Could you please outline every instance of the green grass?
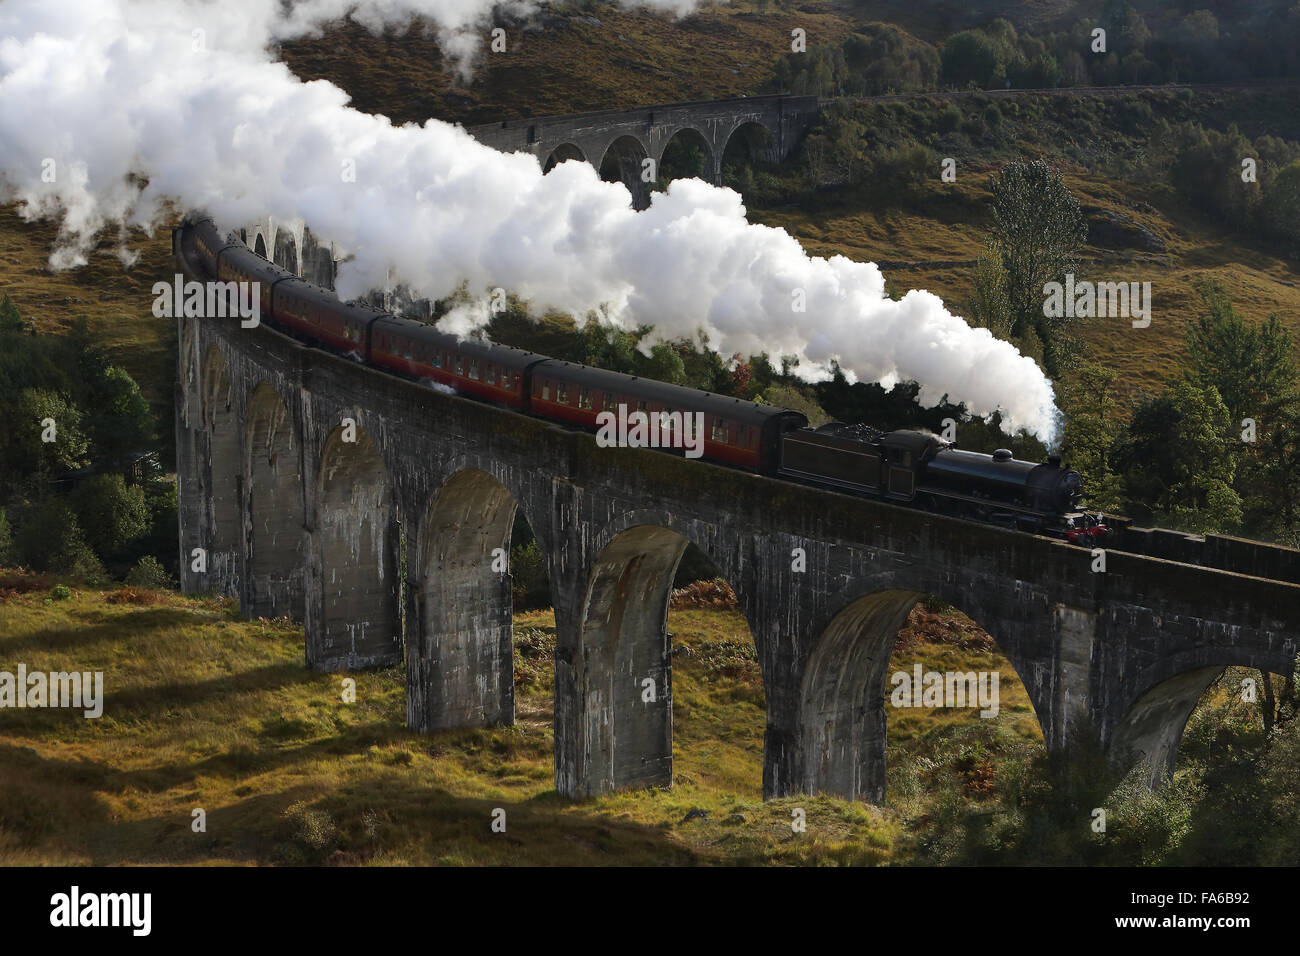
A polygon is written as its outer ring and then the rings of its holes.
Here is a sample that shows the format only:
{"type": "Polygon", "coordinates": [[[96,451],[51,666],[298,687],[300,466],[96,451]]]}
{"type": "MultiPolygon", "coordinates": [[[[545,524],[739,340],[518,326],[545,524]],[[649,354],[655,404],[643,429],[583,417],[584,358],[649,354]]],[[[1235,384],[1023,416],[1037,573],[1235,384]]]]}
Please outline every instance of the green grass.
{"type": "Polygon", "coordinates": [[[516,614],[516,721],[514,726],[417,734],[405,728],[405,689],[402,668],[342,675],[306,671],[301,629],[287,622],[243,621],[227,601],[148,591],[104,592],[73,587],[71,598],[54,599],[53,580],[8,572],[0,584],[0,670],[103,670],[107,688],[104,716],[96,721],[59,709],[0,710],[0,861],[10,864],[377,865],[624,864],[844,864],[1244,862],[1264,831],[1277,832],[1266,859],[1284,863],[1294,854],[1293,734],[1265,761],[1263,777],[1252,769],[1261,742],[1258,713],[1235,692],[1243,675],[1233,670],[1206,695],[1189,725],[1174,786],[1154,796],[1128,786],[1091,796],[1112,814],[1107,837],[1089,834],[1087,809],[1054,795],[1040,730],[1022,684],[989,637],[960,612],[914,609],[896,644],[889,670],[997,670],[1001,676],[999,716],[983,720],[972,710],[889,707],[886,801],[882,807],[818,795],[762,801],[764,694],[752,638],[734,606],[673,609],[674,774],[671,788],[628,790],[581,802],[559,798],[553,787],[552,612],[516,614]],[[1220,795],[1259,807],[1227,827],[1220,795]],[[498,807],[506,812],[506,833],[493,833],[489,822],[498,807]],[[357,681],[356,703],[340,698],[345,675],[357,681]],[[190,828],[195,807],[206,811],[206,833],[190,828]],[[802,809],[808,828],[797,835],[790,824],[802,809]]]}
{"type": "MultiPolygon", "coordinates": [[[[893,862],[908,855],[907,815],[899,811],[821,797],[761,801],[764,701],[753,644],[738,611],[712,608],[674,611],[674,779],[672,789],[628,791],[574,804],[554,793],[551,673],[554,625],[550,611],[517,615],[517,722],[511,727],[418,734],[405,730],[405,688],[401,668],[356,674],[357,702],[341,702],[341,675],[309,673],[302,665],[302,630],[282,623],[242,621],[225,602],[136,591],[147,604],[109,603],[104,592],[74,588],[71,599],[54,601],[44,585],[0,602],[0,669],[105,671],[106,713],[97,721],[58,709],[4,711],[0,747],[0,858],[11,863],[124,864],[371,863],[375,864],[893,862]],[[507,834],[492,834],[488,820],[496,806],[507,811],[507,834]],[[795,806],[808,812],[808,832],[795,837],[790,825],[795,806]],[[199,806],[207,813],[207,833],[191,832],[191,812],[199,806]],[[683,820],[692,808],[707,811],[707,819],[683,820]]],[[[937,716],[929,729],[912,712],[897,722],[898,759],[924,751],[928,735],[983,721],[968,711],[937,716]]],[[[1004,724],[1033,744],[1036,732],[1014,703],[1024,691],[1003,684],[1004,724]]],[[[902,669],[918,655],[928,669],[952,661],[952,647],[917,644],[899,651],[902,669]]],[[[982,654],[965,666],[1000,665],[995,655],[982,654]]]]}

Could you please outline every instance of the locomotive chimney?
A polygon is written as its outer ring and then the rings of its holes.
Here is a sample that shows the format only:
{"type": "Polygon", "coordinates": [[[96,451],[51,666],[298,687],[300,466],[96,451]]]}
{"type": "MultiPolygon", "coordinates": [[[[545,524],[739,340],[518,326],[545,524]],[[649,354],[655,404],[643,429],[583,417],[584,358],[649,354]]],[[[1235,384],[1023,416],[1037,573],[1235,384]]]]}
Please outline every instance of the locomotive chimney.
{"type": "Polygon", "coordinates": [[[1047,457],[1047,464],[1054,467],[1061,467],[1061,459],[1060,455],[1052,454],[1047,457]]]}

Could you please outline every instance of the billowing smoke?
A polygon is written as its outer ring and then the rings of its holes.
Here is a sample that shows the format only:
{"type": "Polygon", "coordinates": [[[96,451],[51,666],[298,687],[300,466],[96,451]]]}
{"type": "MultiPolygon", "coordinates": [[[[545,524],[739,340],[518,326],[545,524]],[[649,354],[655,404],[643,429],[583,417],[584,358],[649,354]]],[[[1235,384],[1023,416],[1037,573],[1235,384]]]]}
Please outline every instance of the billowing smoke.
{"type": "MultiPolygon", "coordinates": [[[[875,264],[812,257],[785,231],[747,223],[739,195],[693,180],[677,181],[646,210],[634,212],[625,186],[602,182],[591,165],[569,161],[543,177],[536,158],[496,153],[454,126],[437,121],[395,128],[388,119],[351,110],[344,92],[324,81],[303,83],[265,53],[268,42],[356,6],[339,0],[308,0],[286,19],[277,0],[207,3],[190,0],[3,0],[0,17],[0,192],[22,201],[28,216],[60,216],[64,238],[50,260],[57,266],[78,266],[104,228],[155,223],[168,199],[186,208],[205,208],[227,228],[269,215],[283,221],[302,220],[355,256],[338,277],[341,296],[383,286],[392,274],[431,299],[447,297],[465,280],[472,291],[503,287],[542,307],[583,315],[594,309],[621,324],[650,323],[662,337],[690,336],[703,327],[721,352],[795,354],[823,373],[834,359],[856,378],[888,384],[911,378],[923,384],[919,400],[930,405],[946,395],[981,415],[1002,408],[1005,425],[1052,438],[1056,417],[1051,386],[1032,360],[947,311],[936,296],[918,290],[891,301],[875,264]]],[[[482,0],[366,0],[357,15],[377,24],[418,12],[451,31],[484,22],[482,0]]]]}

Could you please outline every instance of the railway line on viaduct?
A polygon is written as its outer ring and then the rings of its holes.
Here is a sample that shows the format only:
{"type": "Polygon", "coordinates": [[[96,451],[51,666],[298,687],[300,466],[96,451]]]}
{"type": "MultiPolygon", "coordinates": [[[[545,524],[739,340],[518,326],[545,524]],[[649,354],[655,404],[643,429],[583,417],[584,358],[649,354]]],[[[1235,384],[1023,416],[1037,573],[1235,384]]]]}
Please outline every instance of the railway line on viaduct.
{"type": "Polygon", "coordinates": [[[555,703],[556,788],[570,797],[672,781],[672,663],[665,619],[674,572],[689,540],[704,550],[736,592],[757,647],[766,695],[765,796],[820,792],[880,802],[884,795],[887,664],[899,629],[912,605],[928,593],[961,608],[994,637],[1026,686],[1049,749],[1067,752],[1082,733],[1114,756],[1146,757],[1156,778],[1170,771],[1187,717],[1209,683],[1227,665],[1290,673],[1300,649],[1300,552],[1231,538],[1122,527],[1102,573],[1094,572],[1092,552],[1063,542],[754,475],[646,449],[600,448],[594,437],[392,377],[260,327],[181,317],[176,425],[183,589],[237,595],[247,617],[292,615],[305,621],[307,666],[337,671],[406,663],[408,725],[417,730],[509,724],[513,719],[511,580],[493,567],[493,549],[508,548],[515,511],[524,514],[546,558],[556,616],[555,703]],[[196,547],[207,554],[205,573],[189,570],[196,547]],[[655,681],[655,702],[642,700],[646,679],[655,681]],[[793,570],[796,548],[806,556],[806,571],[793,570]]]}

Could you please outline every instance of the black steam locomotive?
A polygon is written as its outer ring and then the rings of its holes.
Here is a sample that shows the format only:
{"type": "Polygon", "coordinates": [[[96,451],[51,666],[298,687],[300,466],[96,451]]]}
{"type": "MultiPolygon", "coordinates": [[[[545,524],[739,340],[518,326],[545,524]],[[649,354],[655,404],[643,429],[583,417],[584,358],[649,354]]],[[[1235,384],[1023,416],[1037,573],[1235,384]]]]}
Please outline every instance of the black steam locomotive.
{"type": "Polygon", "coordinates": [[[1107,535],[1107,529],[1098,517],[1079,510],[1083,482],[1078,472],[1063,466],[1055,454],[1040,464],[1017,460],[1008,449],[1000,449],[990,455],[957,449],[932,433],[910,430],[883,432],[864,426],[833,422],[816,429],[800,428],[782,434],[780,476],[916,505],[942,513],[1023,530],[1061,535],[1073,542],[1088,543],[1107,535]]]}
{"type": "Polygon", "coordinates": [[[429,325],[389,315],[371,307],[349,304],[260,257],[239,240],[223,238],[211,218],[187,219],[173,234],[174,254],[191,275],[209,281],[259,283],[262,322],[311,345],[410,379],[571,426],[597,431],[600,416],[622,406],[666,422],[681,422],[686,414],[701,415],[700,456],[714,462],[1025,531],[1049,534],[1087,544],[1107,533],[1099,519],[1079,510],[1082,477],[1052,456],[1042,465],[1017,460],[1005,449],[989,455],[956,449],[933,434],[904,430],[881,432],[861,425],[829,424],[813,430],[802,413],[568,362],[517,349],[450,336],[429,325]]]}

